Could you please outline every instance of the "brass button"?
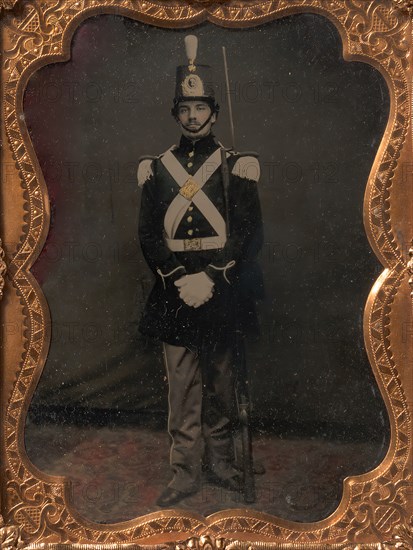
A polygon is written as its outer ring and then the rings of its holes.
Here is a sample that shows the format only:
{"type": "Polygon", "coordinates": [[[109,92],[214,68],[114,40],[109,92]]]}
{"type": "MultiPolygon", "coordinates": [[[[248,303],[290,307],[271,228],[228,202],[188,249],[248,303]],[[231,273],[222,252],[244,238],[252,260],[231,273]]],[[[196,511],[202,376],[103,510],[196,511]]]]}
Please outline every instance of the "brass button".
{"type": "Polygon", "coordinates": [[[189,206],[188,210],[191,211],[193,211],[193,206],[189,206]]]}
{"type": "Polygon", "coordinates": [[[193,220],[192,216],[188,216],[187,219],[188,222],[192,222],[193,220]]]}
{"type": "Polygon", "coordinates": [[[192,162],[188,162],[187,165],[190,169],[193,165],[193,163],[192,162]]]}
{"type": "Polygon", "coordinates": [[[194,155],[194,151],[190,151],[192,152],[189,152],[189,157],[193,157],[194,155]]]}
{"type": "Polygon", "coordinates": [[[193,236],[193,230],[191,229],[187,231],[187,234],[191,236],[192,234],[193,236]]]}

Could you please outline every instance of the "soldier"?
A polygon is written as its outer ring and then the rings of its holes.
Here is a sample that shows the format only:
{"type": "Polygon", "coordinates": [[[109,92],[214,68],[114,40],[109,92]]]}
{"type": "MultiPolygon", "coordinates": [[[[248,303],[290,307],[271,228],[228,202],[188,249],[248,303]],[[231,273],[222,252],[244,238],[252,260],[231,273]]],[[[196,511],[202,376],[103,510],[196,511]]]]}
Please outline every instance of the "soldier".
{"type": "Polygon", "coordinates": [[[211,132],[219,111],[212,83],[211,67],[196,64],[197,38],[188,35],[185,39],[188,64],[177,68],[176,89],[172,113],[182,132],[180,143],[157,157],[145,157],[139,160],[138,181],[142,189],[139,234],[143,255],[157,279],[148,300],[140,324],[141,333],[162,340],[169,388],[169,406],[168,429],[172,441],[170,456],[172,479],[156,502],[159,506],[170,507],[199,490],[203,461],[210,481],[232,490],[239,489],[239,475],[233,466],[232,425],[234,417],[234,368],[237,344],[246,333],[257,326],[255,303],[261,288],[261,276],[255,260],[262,245],[262,220],[257,188],[260,170],[258,160],[253,153],[243,154],[224,149],[211,132]]]}

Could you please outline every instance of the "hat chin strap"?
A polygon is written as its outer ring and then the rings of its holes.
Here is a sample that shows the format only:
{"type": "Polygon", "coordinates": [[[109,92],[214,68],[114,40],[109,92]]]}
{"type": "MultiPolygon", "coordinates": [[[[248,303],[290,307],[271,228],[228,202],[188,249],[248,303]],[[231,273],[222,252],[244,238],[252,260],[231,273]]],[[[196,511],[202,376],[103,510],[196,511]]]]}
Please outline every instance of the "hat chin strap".
{"type": "Polygon", "coordinates": [[[195,130],[190,129],[185,126],[182,123],[181,125],[187,132],[195,134],[202,130],[210,121],[214,113],[215,112],[211,112],[211,113],[207,119],[200,127],[195,130]]]}

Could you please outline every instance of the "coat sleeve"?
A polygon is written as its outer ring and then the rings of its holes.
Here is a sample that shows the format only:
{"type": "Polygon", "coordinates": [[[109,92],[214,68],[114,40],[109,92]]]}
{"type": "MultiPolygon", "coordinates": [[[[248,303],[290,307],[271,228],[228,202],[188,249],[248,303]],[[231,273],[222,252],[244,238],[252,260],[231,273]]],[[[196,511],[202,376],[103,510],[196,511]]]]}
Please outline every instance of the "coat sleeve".
{"type": "Polygon", "coordinates": [[[237,266],[240,270],[243,264],[254,261],[262,247],[263,241],[263,230],[262,215],[257,186],[259,175],[259,167],[258,160],[252,157],[244,157],[242,161],[238,160],[233,169],[230,179],[229,209],[230,227],[230,233],[224,248],[216,252],[212,260],[204,272],[215,281],[222,275],[229,284],[232,267],[238,272],[237,266]],[[250,168],[245,171],[245,167],[250,168]]]}
{"type": "Polygon", "coordinates": [[[143,254],[148,265],[153,272],[161,278],[165,288],[165,281],[172,282],[182,277],[186,272],[184,266],[179,262],[174,253],[169,250],[165,243],[163,235],[163,214],[160,202],[157,195],[156,174],[156,161],[154,160],[143,168],[138,169],[138,176],[139,185],[142,189],[140,213],[139,218],[139,238],[143,254]],[[139,176],[144,171],[146,180],[142,181],[142,177],[139,176]]]}

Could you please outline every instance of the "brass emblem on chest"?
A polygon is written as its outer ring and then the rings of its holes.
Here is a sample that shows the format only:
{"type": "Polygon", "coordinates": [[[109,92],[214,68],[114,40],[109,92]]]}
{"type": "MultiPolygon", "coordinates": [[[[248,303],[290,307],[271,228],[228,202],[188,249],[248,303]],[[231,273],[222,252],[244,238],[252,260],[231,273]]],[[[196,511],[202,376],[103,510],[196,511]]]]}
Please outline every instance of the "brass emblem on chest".
{"type": "Polygon", "coordinates": [[[188,179],[185,183],[180,189],[179,193],[186,199],[190,201],[194,196],[200,189],[200,188],[196,182],[193,178],[188,178],[188,179]]]}

